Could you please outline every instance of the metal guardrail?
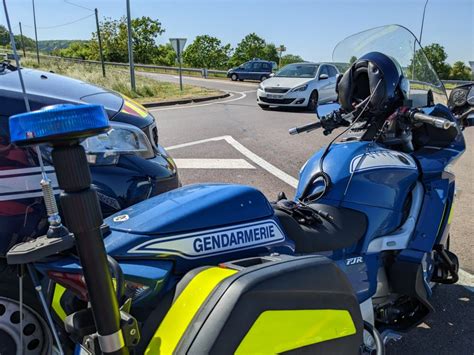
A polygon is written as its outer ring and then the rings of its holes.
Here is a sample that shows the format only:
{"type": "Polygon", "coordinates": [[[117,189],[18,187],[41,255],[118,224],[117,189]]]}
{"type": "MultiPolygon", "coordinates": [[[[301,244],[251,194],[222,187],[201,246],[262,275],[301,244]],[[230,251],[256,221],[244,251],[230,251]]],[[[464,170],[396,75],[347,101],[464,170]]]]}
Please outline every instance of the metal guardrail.
{"type": "MultiPolygon", "coordinates": [[[[190,68],[182,67],[183,72],[195,73],[199,73],[202,77],[207,78],[209,74],[218,74],[226,75],[228,71],[221,70],[217,70],[201,68],[190,68]]],[[[102,63],[100,61],[88,60],[67,57],[44,55],[40,55],[40,58],[52,59],[57,60],[63,60],[77,63],[81,63],[96,64],[100,65],[102,63]]],[[[162,66],[149,64],[139,64],[135,63],[134,66],[137,68],[151,69],[155,70],[174,71],[179,72],[179,67],[162,66]]],[[[129,67],[128,63],[109,62],[105,61],[104,63],[105,65],[121,67],[129,67]]]]}
{"type": "Polygon", "coordinates": [[[467,84],[474,84],[474,80],[440,80],[444,83],[442,84],[453,84],[457,86],[467,84]]]}

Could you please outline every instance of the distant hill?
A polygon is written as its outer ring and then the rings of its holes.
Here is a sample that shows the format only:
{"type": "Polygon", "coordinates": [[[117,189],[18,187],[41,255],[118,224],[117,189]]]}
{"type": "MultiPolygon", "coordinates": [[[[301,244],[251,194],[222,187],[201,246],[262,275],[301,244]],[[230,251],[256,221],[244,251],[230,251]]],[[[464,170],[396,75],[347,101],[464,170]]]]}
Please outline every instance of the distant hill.
{"type": "Polygon", "coordinates": [[[41,40],[39,41],[38,42],[40,51],[46,52],[50,52],[56,49],[63,49],[69,47],[70,44],[74,42],[88,42],[84,40],[41,40]]]}

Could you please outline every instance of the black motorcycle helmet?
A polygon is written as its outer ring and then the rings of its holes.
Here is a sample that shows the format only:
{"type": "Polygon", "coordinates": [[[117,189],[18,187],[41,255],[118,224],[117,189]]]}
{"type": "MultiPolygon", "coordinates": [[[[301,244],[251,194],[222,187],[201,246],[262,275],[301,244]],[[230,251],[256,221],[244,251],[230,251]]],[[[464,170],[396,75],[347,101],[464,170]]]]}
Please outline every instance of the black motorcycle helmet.
{"type": "Polygon", "coordinates": [[[353,63],[349,69],[345,72],[338,82],[337,87],[338,99],[341,106],[346,112],[350,112],[354,110],[354,106],[361,102],[372,94],[372,97],[368,105],[368,111],[375,115],[384,113],[388,113],[393,110],[403,97],[399,87],[403,77],[402,72],[398,64],[387,55],[377,52],[371,52],[361,57],[353,63]]]}

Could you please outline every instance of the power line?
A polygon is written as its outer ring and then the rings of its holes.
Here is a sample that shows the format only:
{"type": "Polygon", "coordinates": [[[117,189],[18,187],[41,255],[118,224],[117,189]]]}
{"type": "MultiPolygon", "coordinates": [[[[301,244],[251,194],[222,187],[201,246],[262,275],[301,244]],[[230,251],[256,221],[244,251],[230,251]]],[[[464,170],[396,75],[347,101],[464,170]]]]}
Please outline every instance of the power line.
{"type": "Polygon", "coordinates": [[[64,0],[64,2],[70,5],[78,7],[89,11],[94,12],[94,9],[91,9],[86,7],[72,2],[68,0],[64,0]]]}
{"type": "MultiPolygon", "coordinates": [[[[50,29],[62,27],[70,25],[81,21],[91,17],[94,16],[94,12],[93,14],[88,15],[75,20],[70,22],[56,25],[43,27],[37,27],[37,29],[50,29]]],[[[26,27],[33,28],[33,26],[25,25],[24,26],[26,27]]]]}

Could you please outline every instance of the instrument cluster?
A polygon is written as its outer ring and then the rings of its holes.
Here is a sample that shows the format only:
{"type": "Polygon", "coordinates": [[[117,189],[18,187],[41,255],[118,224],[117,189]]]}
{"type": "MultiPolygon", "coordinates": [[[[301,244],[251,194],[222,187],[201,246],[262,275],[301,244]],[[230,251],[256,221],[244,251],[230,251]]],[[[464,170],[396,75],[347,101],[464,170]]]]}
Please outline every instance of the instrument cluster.
{"type": "Polygon", "coordinates": [[[452,90],[449,99],[449,106],[454,107],[461,107],[467,105],[474,106],[474,85],[467,85],[459,87],[452,90]]]}

